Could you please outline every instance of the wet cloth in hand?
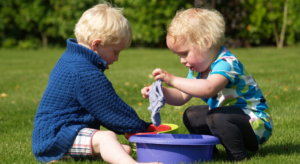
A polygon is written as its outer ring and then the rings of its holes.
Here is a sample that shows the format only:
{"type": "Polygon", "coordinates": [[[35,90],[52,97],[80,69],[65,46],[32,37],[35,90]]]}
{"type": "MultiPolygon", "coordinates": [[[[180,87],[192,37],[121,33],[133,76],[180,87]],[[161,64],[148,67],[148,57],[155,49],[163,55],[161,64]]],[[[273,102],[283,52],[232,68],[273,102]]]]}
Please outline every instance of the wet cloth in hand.
{"type": "Polygon", "coordinates": [[[155,126],[159,126],[161,123],[160,110],[165,104],[165,98],[163,94],[162,87],[162,83],[161,79],[158,79],[157,81],[153,83],[152,87],[148,93],[149,97],[150,106],[148,108],[151,112],[151,120],[155,126]]]}

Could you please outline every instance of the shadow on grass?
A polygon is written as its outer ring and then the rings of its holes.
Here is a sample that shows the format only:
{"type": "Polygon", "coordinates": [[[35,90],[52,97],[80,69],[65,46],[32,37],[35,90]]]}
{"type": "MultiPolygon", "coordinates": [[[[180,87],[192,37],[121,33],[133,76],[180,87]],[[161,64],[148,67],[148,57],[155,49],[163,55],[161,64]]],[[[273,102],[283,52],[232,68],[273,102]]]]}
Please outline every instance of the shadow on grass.
{"type": "MultiPolygon", "coordinates": [[[[270,145],[266,145],[264,146],[259,150],[255,152],[251,152],[247,151],[247,157],[250,161],[251,159],[251,158],[256,156],[259,154],[260,157],[263,157],[274,154],[275,155],[286,155],[295,154],[295,153],[300,155],[300,144],[286,143],[287,144],[270,145]]],[[[225,151],[226,150],[221,149],[219,155],[213,155],[212,160],[211,162],[213,162],[231,163],[231,162],[227,160],[227,155],[225,151]]],[[[107,163],[102,160],[96,160],[98,161],[92,160],[83,160],[79,162],[79,163],[89,164],[90,163],[96,163],[105,164],[107,163]]],[[[67,163],[75,164],[78,163],[78,162],[72,160],[67,163]]],[[[132,156],[135,160],[136,158],[136,152],[133,152],[132,156]]],[[[210,163],[210,162],[202,162],[205,163],[210,163]]],[[[201,161],[199,164],[202,163],[201,161]]]]}
{"type": "MultiPolygon", "coordinates": [[[[300,156],[300,144],[290,143],[284,143],[286,144],[271,145],[267,145],[263,147],[258,151],[259,155],[263,157],[268,155],[271,154],[282,155],[299,154],[300,156]]],[[[257,153],[254,153],[250,152],[249,155],[253,156],[257,153]]]]}
{"type": "MultiPolygon", "coordinates": [[[[262,147],[262,148],[255,152],[253,152],[247,151],[247,158],[250,159],[258,155],[261,157],[263,157],[271,155],[288,155],[295,154],[300,155],[300,144],[290,143],[284,143],[286,144],[270,145],[266,145],[262,147]]],[[[213,156],[212,159],[213,162],[229,162],[227,159],[227,155],[225,151],[223,150],[221,150],[219,155],[213,156]]]]}

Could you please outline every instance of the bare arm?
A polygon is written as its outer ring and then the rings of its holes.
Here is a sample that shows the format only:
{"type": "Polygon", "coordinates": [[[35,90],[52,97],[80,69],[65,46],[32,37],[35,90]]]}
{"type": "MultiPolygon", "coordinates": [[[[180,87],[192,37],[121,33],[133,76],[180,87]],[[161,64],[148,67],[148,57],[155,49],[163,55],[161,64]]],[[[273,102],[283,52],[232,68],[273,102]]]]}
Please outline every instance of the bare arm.
{"type": "MultiPolygon", "coordinates": [[[[153,72],[153,76],[154,76],[156,80],[161,79],[168,85],[175,88],[179,91],[190,96],[189,100],[192,96],[200,98],[209,98],[214,96],[219,92],[227,85],[229,81],[225,76],[218,74],[214,74],[210,76],[206,79],[189,79],[175,76],[161,69],[155,69],[153,72]]],[[[183,100],[185,100],[186,97],[183,97],[183,100]]],[[[171,96],[174,97],[176,96],[171,96]]]]}
{"type": "Polygon", "coordinates": [[[174,79],[170,82],[170,86],[172,86],[185,93],[194,97],[203,98],[209,98],[214,96],[219,92],[227,85],[229,81],[226,77],[219,74],[214,74],[205,79],[190,79],[178,77],[175,76],[174,79]]]}
{"type": "Polygon", "coordinates": [[[171,105],[179,106],[184,104],[189,101],[192,97],[192,96],[180,91],[181,90],[179,90],[175,88],[169,88],[163,87],[163,89],[164,95],[166,99],[166,103],[170,104],[171,105]]]}
{"type": "MultiPolygon", "coordinates": [[[[164,95],[166,99],[166,103],[170,104],[171,105],[179,106],[184,104],[191,99],[192,96],[189,95],[182,92],[175,88],[170,88],[162,87],[164,95]]],[[[152,86],[153,85],[145,87],[141,90],[141,92],[144,98],[149,98],[148,93],[152,86]]]]}

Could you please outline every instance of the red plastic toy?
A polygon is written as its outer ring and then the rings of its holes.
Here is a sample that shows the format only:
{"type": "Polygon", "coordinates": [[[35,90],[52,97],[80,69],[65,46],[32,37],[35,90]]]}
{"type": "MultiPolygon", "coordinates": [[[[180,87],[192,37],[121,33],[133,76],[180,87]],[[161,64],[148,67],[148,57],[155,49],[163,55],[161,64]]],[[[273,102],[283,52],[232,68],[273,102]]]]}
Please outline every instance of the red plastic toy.
{"type": "Polygon", "coordinates": [[[152,124],[148,127],[147,131],[149,132],[135,133],[125,133],[125,137],[128,139],[133,135],[138,135],[153,134],[157,134],[159,132],[162,132],[166,131],[171,130],[171,126],[167,125],[159,125],[159,131],[158,130],[158,128],[152,124]]]}

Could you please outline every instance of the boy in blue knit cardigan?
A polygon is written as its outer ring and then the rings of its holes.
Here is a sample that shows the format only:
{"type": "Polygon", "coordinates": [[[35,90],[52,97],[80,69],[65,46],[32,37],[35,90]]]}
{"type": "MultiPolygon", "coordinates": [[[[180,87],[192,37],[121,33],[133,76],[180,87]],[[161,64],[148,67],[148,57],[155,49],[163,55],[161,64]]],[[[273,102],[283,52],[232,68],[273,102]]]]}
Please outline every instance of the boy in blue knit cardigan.
{"type": "Polygon", "coordinates": [[[100,158],[109,163],[138,163],[130,157],[131,149],[128,145],[123,145],[119,143],[115,133],[129,133],[144,132],[148,129],[149,124],[139,118],[135,111],[120,98],[115,92],[110,81],[109,81],[103,72],[114,62],[118,60],[118,56],[121,51],[129,46],[131,42],[131,28],[129,22],[122,14],[120,9],[112,7],[107,3],[103,3],[95,6],[84,13],[76,25],[75,30],[76,39],[67,39],[67,48],[53,69],[50,75],[47,87],[39,105],[34,121],[34,128],[32,136],[32,149],[35,156],[38,161],[47,162],[58,160],[64,158],[72,158],[75,160],[79,160],[87,158],[100,158]],[[101,125],[113,131],[102,131],[98,130],[101,125]]]}

